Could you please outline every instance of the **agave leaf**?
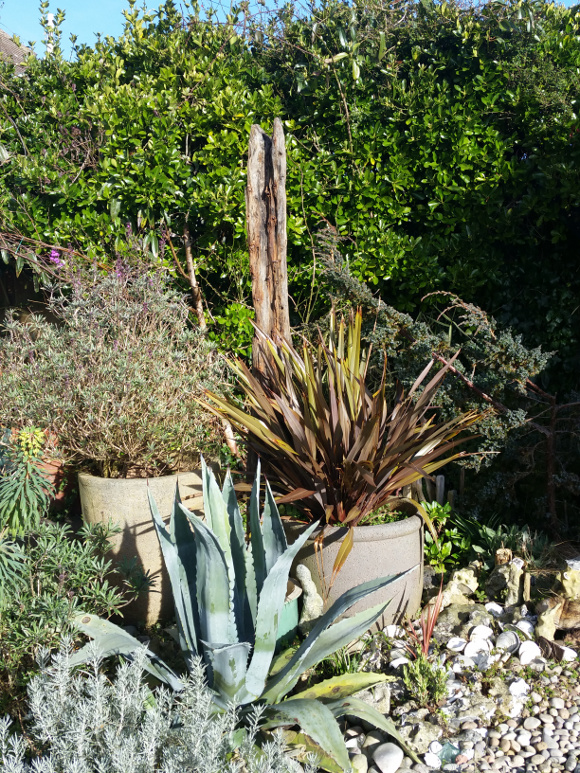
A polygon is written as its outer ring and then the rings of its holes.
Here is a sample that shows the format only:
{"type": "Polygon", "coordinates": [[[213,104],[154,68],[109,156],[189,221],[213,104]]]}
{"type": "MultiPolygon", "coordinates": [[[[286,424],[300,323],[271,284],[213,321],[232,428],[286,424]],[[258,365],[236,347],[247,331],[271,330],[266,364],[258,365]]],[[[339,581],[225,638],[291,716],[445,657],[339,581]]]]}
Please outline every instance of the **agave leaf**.
{"type": "Polygon", "coordinates": [[[262,522],[263,543],[265,555],[266,572],[270,571],[278,559],[288,547],[285,534],[278,510],[268,481],[266,481],[266,494],[262,522]]]}
{"type": "Polygon", "coordinates": [[[319,524],[311,524],[285,552],[278,560],[266,578],[259,597],[254,646],[251,662],[248,668],[246,679],[246,686],[249,694],[253,695],[257,700],[262,694],[271,664],[276,644],[279,619],[285,600],[288,576],[293,561],[298,552],[311,534],[317,528],[319,524]]]}
{"type": "Polygon", "coordinates": [[[251,552],[246,549],[245,532],[230,472],[228,471],[224,483],[222,495],[227,507],[230,525],[231,553],[234,572],[234,613],[241,641],[253,642],[254,626],[257,609],[257,595],[255,575],[251,552]]]}
{"type": "Polygon", "coordinates": [[[256,582],[257,596],[259,599],[261,593],[263,584],[267,575],[266,560],[262,527],[259,510],[260,487],[261,469],[260,460],[258,459],[254,480],[248,505],[248,515],[250,535],[250,542],[256,582]]]}
{"type": "MultiPolygon", "coordinates": [[[[143,644],[118,626],[95,615],[82,613],[75,615],[74,622],[81,631],[94,640],[102,657],[107,657],[111,655],[123,655],[130,658],[134,652],[143,648],[143,644]]],[[[155,654],[148,650],[144,667],[148,672],[161,681],[169,685],[172,690],[182,691],[185,685],[173,671],[159,658],[155,654]]],[[[86,663],[92,656],[92,648],[88,644],[71,655],[71,666],[86,663]]]]}
{"type": "Polygon", "coordinates": [[[196,593],[196,549],[193,534],[187,518],[181,508],[178,485],[177,484],[170,523],[170,533],[166,528],[149,488],[148,495],[151,513],[170,580],[175,607],[181,647],[186,654],[193,653],[199,654],[199,617],[197,613],[197,605],[193,603],[196,593]]]}
{"type": "Polygon", "coordinates": [[[393,681],[396,677],[390,677],[381,673],[365,672],[356,672],[354,673],[349,673],[330,678],[319,683],[296,694],[296,697],[307,699],[318,699],[324,702],[338,700],[352,695],[362,690],[367,689],[385,681],[393,681]]]}
{"type": "Polygon", "coordinates": [[[274,706],[268,706],[264,714],[265,720],[262,725],[266,730],[278,727],[299,725],[303,731],[333,759],[340,765],[343,771],[352,772],[348,754],[341,731],[333,714],[326,706],[318,701],[294,698],[274,706]]]}
{"type": "Polygon", "coordinates": [[[343,773],[343,768],[337,762],[323,752],[322,748],[304,733],[286,729],[281,729],[277,731],[280,732],[286,745],[292,749],[292,756],[299,761],[305,763],[309,761],[311,755],[315,755],[317,767],[329,773],[343,773]]]}
{"type": "Polygon", "coordinates": [[[185,511],[193,525],[195,533],[197,572],[197,603],[199,611],[201,638],[211,644],[233,644],[239,641],[231,601],[231,591],[226,558],[217,539],[201,519],[189,511],[185,511]]]}
{"type": "Polygon", "coordinates": [[[394,725],[393,721],[365,702],[355,697],[351,697],[326,704],[337,719],[347,714],[355,716],[366,722],[373,724],[379,729],[390,735],[401,747],[405,753],[416,763],[421,763],[416,754],[412,751],[394,725]]]}
{"type": "Polygon", "coordinates": [[[345,592],[315,623],[309,635],[298,649],[288,665],[269,680],[263,698],[268,701],[274,703],[280,700],[297,682],[300,674],[342,646],[346,645],[363,634],[384,610],[388,603],[380,604],[336,623],[334,621],[356,603],[371,593],[404,577],[413,569],[400,574],[368,581],[345,592]]]}
{"type": "Polygon", "coordinates": [[[248,658],[251,647],[250,642],[244,642],[223,646],[217,646],[204,642],[213,675],[213,688],[219,696],[216,701],[222,708],[226,709],[229,702],[237,706],[248,702],[247,692],[245,688],[245,680],[248,662],[248,658]]]}

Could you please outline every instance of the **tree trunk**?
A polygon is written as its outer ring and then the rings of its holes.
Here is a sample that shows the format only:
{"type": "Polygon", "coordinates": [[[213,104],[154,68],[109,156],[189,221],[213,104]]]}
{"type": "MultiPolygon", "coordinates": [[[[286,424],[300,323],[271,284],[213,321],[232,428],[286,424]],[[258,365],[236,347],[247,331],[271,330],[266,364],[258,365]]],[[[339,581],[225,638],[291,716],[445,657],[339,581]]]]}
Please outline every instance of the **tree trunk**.
{"type": "MultiPolygon", "coordinates": [[[[290,333],[286,255],[287,244],[286,227],[286,157],[284,136],[281,121],[275,118],[272,139],[257,125],[252,125],[249,146],[246,198],[248,245],[256,326],[273,340],[282,339],[291,342],[290,333]]],[[[261,339],[254,337],[253,346],[253,366],[255,371],[264,372],[265,360],[270,354],[261,339]]]]}
{"type": "Polygon", "coordinates": [[[201,292],[196,276],[191,245],[191,240],[188,226],[184,226],[184,242],[187,270],[196,314],[201,329],[204,330],[207,328],[201,292]]]}

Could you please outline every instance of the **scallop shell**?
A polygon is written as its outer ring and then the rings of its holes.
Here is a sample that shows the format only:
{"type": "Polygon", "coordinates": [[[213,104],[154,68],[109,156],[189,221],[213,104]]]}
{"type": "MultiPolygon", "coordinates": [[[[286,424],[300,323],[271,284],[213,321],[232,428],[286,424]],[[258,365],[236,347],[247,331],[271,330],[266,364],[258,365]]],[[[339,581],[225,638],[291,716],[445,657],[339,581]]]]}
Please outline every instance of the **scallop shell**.
{"type": "Polygon", "coordinates": [[[519,645],[518,655],[521,665],[527,665],[536,658],[541,656],[541,651],[539,647],[534,641],[526,640],[519,645]]]}

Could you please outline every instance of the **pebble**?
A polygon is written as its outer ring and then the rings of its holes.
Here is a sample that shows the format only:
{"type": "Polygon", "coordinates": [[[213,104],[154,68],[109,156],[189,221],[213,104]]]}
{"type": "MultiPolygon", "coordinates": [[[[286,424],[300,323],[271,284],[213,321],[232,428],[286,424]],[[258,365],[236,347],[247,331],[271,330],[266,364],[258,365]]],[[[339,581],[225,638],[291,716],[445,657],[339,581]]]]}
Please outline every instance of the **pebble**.
{"type": "Polygon", "coordinates": [[[373,761],[376,767],[383,773],[395,773],[400,767],[404,757],[404,753],[400,747],[393,743],[388,742],[378,746],[373,753],[373,761]]]}

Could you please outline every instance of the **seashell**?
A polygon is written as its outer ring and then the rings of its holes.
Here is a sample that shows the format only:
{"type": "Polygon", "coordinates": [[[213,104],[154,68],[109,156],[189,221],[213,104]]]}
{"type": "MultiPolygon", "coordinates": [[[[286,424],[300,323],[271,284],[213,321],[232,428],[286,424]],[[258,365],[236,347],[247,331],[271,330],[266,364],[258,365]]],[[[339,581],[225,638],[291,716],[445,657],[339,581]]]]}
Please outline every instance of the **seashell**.
{"type": "Polygon", "coordinates": [[[485,604],[485,608],[492,616],[497,617],[503,614],[504,610],[502,606],[495,602],[489,602],[485,604]]]}
{"type": "Polygon", "coordinates": [[[389,651],[388,656],[389,661],[391,662],[400,658],[407,658],[408,660],[409,655],[409,651],[405,648],[396,648],[389,651]]]}
{"type": "Polygon", "coordinates": [[[491,648],[490,640],[486,639],[477,638],[469,641],[466,645],[463,651],[463,655],[469,658],[472,658],[479,653],[484,652],[490,652],[491,648]]]}
{"type": "Polygon", "coordinates": [[[521,642],[518,651],[518,655],[521,665],[527,665],[537,658],[541,657],[541,651],[539,647],[535,642],[528,640],[521,642]]]}
{"type": "Polygon", "coordinates": [[[400,626],[395,624],[391,624],[386,626],[383,630],[383,632],[387,637],[392,638],[399,638],[405,635],[405,630],[400,626]]]}
{"type": "Polygon", "coordinates": [[[466,669],[473,668],[475,664],[471,658],[460,655],[454,659],[451,667],[453,672],[458,674],[462,674],[466,669]]]}
{"type": "Polygon", "coordinates": [[[523,697],[527,695],[530,690],[530,686],[526,683],[524,679],[518,678],[513,681],[509,686],[509,693],[515,697],[523,697]]]}
{"type": "Polygon", "coordinates": [[[467,643],[465,639],[458,637],[453,637],[448,640],[446,647],[453,652],[459,653],[463,651],[467,643]]]}
{"type": "Polygon", "coordinates": [[[398,669],[402,667],[402,666],[410,663],[410,662],[409,658],[403,657],[399,657],[389,663],[390,667],[394,669],[398,669]]]}
{"type": "Polygon", "coordinates": [[[509,623],[504,626],[504,631],[512,631],[519,635],[520,641],[523,636],[526,640],[530,640],[532,638],[530,634],[526,631],[520,628],[513,624],[509,623]]]}
{"type": "Polygon", "coordinates": [[[492,629],[488,626],[482,625],[476,625],[470,632],[470,640],[479,639],[488,639],[493,637],[494,633],[492,629]]]}
{"type": "Polygon", "coordinates": [[[518,650],[521,642],[517,633],[512,630],[506,630],[497,637],[495,644],[496,649],[505,652],[512,653],[518,650]]]}
{"type": "Polygon", "coordinates": [[[515,625],[518,629],[522,631],[526,634],[530,636],[532,635],[535,629],[534,624],[530,620],[526,619],[520,619],[515,625]]]}

